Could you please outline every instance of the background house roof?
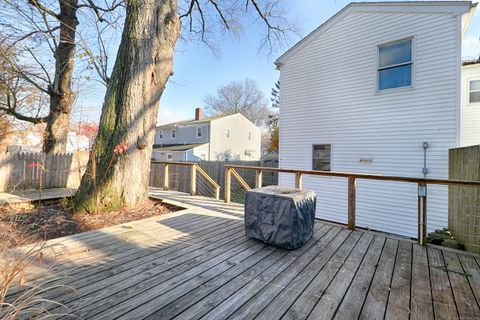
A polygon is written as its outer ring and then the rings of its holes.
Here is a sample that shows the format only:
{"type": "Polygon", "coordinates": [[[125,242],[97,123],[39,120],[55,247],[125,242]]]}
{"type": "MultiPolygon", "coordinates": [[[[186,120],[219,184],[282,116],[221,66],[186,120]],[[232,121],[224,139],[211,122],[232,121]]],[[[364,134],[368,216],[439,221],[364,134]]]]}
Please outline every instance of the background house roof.
{"type": "Polygon", "coordinates": [[[204,145],[205,143],[201,144],[181,144],[161,145],[163,146],[155,145],[153,147],[154,151],[184,151],[192,149],[196,147],[204,145]]]}
{"type": "Polygon", "coordinates": [[[192,119],[174,122],[157,126],[157,129],[166,128],[177,127],[181,125],[188,125],[197,124],[208,123],[215,120],[227,117],[232,115],[216,115],[218,116],[205,117],[199,120],[196,120],[192,119]]]}

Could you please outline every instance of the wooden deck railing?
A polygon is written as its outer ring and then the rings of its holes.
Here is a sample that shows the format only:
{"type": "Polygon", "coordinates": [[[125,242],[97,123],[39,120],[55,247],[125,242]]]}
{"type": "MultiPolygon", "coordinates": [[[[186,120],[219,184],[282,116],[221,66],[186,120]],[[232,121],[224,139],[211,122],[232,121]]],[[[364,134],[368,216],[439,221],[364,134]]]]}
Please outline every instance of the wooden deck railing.
{"type": "Polygon", "coordinates": [[[318,171],[310,170],[284,169],[279,168],[263,167],[232,165],[225,165],[225,202],[231,202],[231,179],[232,175],[246,190],[250,190],[250,188],[235,169],[250,170],[255,170],[256,174],[256,183],[255,187],[258,188],[262,186],[262,175],[264,171],[295,174],[295,188],[302,188],[302,176],[306,175],[317,176],[321,176],[340,177],[348,179],[348,228],[352,230],[355,229],[356,210],[356,182],[358,179],[413,183],[417,184],[418,188],[418,239],[421,245],[425,245],[427,238],[427,185],[442,185],[453,186],[480,187],[480,181],[449,180],[445,179],[434,179],[396,176],[343,172],[318,171]]]}
{"type": "Polygon", "coordinates": [[[190,167],[190,175],[189,179],[190,183],[189,192],[192,196],[196,194],[197,186],[197,172],[212,186],[215,191],[215,198],[218,199],[220,198],[220,185],[205,172],[197,163],[191,162],[152,161],[151,163],[155,163],[164,165],[163,182],[163,189],[168,191],[169,187],[169,170],[170,166],[185,166],[190,167]]]}

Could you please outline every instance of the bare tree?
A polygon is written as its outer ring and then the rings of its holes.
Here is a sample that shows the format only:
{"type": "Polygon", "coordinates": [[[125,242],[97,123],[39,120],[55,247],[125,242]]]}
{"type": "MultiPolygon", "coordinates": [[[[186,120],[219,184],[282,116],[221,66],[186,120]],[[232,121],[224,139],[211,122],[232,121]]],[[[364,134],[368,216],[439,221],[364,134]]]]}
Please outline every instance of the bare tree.
{"type": "Polygon", "coordinates": [[[0,144],[6,140],[13,131],[13,127],[14,128],[12,124],[5,113],[0,112],[0,144]]]}
{"type": "Polygon", "coordinates": [[[42,104],[37,105],[37,111],[17,103],[25,92],[14,87],[7,93],[9,103],[0,105],[1,110],[19,119],[33,123],[47,123],[44,136],[43,151],[49,153],[65,152],[71,112],[76,98],[76,93],[72,88],[76,60],[82,62],[84,57],[89,68],[94,68],[104,82],[108,82],[105,49],[100,44],[98,54],[94,54],[86,42],[78,28],[81,12],[83,21],[87,22],[93,15],[94,25],[100,37],[102,29],[98,27],[99,23],[108,24],[107,17],[123,4],[123,0],[100,1],[86,0],[0,0],[0,31],[2,35],[0,42],[0,63],[9,67],[9,78],[1,80],[8,86],[28,86],[37,91],[37,96],[48,97],[42,100],[42,104]],[[76,56],[78,42],[85,53],[76,56]]]}
{"type": "Polygon", "coordinates": [[[269,113],[268,102],[265,97],[264,93],[260,90],[256,81],[247,78],[243,82],[239,81],[233,81],[217,89],[216,95],[207,95],[203,100],[207,108],[207,112],[214,115],[228,115],[238,113],[240,113],[257,125],[263,125],[266,121],[269,113]]]}
{"type": "MultiPolygon", "coordinates": [[[[266,35],[259,47],[272,50],[277,42],[285,40],[291,28],[286,22],[281,13],[284,8],[278,0],[273,1],[247,0],[243,1],[227,0],[220,2],[209,0],[129,0],[127,3],[125,25],[117,57],[105,98],[98,133],[87,168],[87,172],[95,173],[97,177],[95,185],[90,175],[84,175],[75,200],[77,209],[92,211],[96,209],[107,210],[121,206],[133,206],[147,199],[151,154],[159,102],[166,84],[172,73],[174,50],[182,29],[180,20],[183,20],[183,31],[207,43],[216,30],[239,31],[243,24],[253,20],[264,27],[266,35]]],[[[183,39],[190,39],[188,35],[183,35],[183,39]]]]}
{"type": "Polygon", "coordinates": [[[268,115],[268,119],[266,122],[269,132],[270,136],[269,141],[268,151],[278,151],[279,147],[279,120],[280,98],[280,81],[278,80],[275,84],[271,91],[271,103],[273,111],[268,115]]]}

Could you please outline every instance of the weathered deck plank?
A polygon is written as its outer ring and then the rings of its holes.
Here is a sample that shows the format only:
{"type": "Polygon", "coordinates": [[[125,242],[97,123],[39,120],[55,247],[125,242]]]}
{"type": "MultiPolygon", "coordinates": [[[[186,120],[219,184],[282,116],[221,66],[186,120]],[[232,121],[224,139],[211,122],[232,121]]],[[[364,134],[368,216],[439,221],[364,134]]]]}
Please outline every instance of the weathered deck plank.
{"type": "Polygon", "coordinates": [[[434,319],[433,306],[429,273],[428,259],[427,254],[427,249],[418,245],[413,245],[412,262],[412,274],[411,319],[425,320],[434,319]]]}
{"type": "MultiPolygon", "coordinates": [[[[77,290],[75,294],[60,288],[49,290],[41,296],[66,304],[77,315],[85,319],[283,319],[472,319],[479,318],[480,270],[478,257],[433,247],[422,247],[409,240],[395,239],[384,234],[360,231],[349,231],[344,227],[317,220],[313,239],[297,251],[285,251],[245,237],[242,216],[243,206],[227,205],[212,199],[193,197],[178,193],[156,191],[157,194],[185,207],[184,211],[52,241],[64,245],[66,250],[47,275],[41,265],[27,274],[30,286],[46,280],[52,285],[70,285],[77,290]]],[[[12,290],[8,298],[18,297],[22,291],[12,290]]],[[[60,311],[52,307],[50,311],[60,311]]]]}

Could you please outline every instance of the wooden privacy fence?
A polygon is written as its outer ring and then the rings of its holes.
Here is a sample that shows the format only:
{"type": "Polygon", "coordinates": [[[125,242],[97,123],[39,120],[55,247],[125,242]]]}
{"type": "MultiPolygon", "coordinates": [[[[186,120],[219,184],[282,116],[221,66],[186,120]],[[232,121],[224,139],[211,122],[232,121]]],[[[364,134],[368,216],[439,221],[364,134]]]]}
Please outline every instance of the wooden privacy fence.
{"type": "Polygon", "coordinates": [[[19,189],[38,189],[41,183],[43,188],[77,187],[85,170],[88,159],[88,151],[81,151],[79,152],[64,154],[53,154],[31,153],[0,154],[0,192],[9,191],[19,189]]]}
{"type": "Polygon", "coordinates": [[[295,175],[295,188],[302,188],[302,176],[306,175],[319,176],[341,177],[348,179],[348,228],[354,230],[356,226],[356,212],[356,181],[359,179],[389,181],[412,183],[418,184],[418,194],[417,198],[418,208],[418,240],[421,245],[426,245],[427,235],[427,185],[440,185],[470,187],[480,187],[480,181],[415,178],[411,177],[388,176],[382,175],[341,172],[339,172],[287,169],[249,166],[231,165],[225,165],[225,202],[230,202],[231,198],[231,185],[232,177],[238,181],[246,190],[249,190],[249,186],[238,173],[237,170],[249,170],[256,173],[256,180],[255,187],[262,187],[262,176],[264,172],[290,173],[295,175]]]}
{"type": "MultiPolygon", "coordinates": [[[[451,186],[449,189],[449,215],[448,223],[449,229],[457,240],[465,245],[466,250],[471,252],[480,253],[480,189],[476,188],[466,188],[459,186],[451,186]]],[[[480,180],[480,145],[468,147],[449,149],[449,179],[476,180],[480,180]]]]}

